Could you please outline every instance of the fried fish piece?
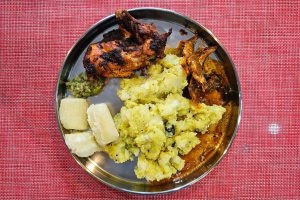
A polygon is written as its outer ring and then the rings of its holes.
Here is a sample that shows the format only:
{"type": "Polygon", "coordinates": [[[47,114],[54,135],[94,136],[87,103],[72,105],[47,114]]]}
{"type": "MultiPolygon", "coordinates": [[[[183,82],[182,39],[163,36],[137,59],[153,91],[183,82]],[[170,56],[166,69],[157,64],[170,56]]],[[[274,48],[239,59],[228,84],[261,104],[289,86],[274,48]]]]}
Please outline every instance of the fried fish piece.
{"type": "Polygon", "coordinates": [[[216,61],[208,57],[217,50],[216,46],[203,47],[199,46],[195,52],[195,44],[200,36],[195,35],[189,39],[180,41],[178,46],[174,51],[177,56],[182,56],[182,65],[185,70],[187,74],[190,74],[189,78],[188,91],[190,97],[195,105],[201,102],[211,105],[215,104],[222,105],[226,102],[223,99],[225,94],[229,91],[229,83],[223,67],[216,61]]]}

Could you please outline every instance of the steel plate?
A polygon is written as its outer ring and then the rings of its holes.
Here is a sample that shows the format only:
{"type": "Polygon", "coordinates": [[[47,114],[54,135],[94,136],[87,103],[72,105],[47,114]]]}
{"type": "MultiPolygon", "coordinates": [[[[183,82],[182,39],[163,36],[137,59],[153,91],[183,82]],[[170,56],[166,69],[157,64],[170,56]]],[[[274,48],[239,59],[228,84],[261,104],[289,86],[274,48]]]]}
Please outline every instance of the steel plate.
{"type": "MultiPolygon", "coordinates": [[[[81,158],[73,154],[72,155],[81,167],[98,180],[107,185],[123,191],[144,194],[153,194],[164,193],[178,190],[192,184],[206,176],[220,161],[224,156],[232,143],[239,125],[241,110],[241,91],[238,76],[233,63],[227,52],[214,35],[206,28],[194,21],[184,16],[173,11],[157,8],[139,8],[128,10],[135,18],[140,19],[145,22],[153,22],[157,27],[160,32],[165,32],[171,27],[173,31],[166,45],[176,47],[179,41],[189,38],[195,33],[199,34],[206,45],[216,45],[219,47],[213,57],[223,63],[232,88],[235,92],[231,97],[234,104],[232,113],[230,117],[230,122],[227,128],[226,134],[218,149],[194,172],[183,178],[174,182],[157,185],[151,184],[144,180],[137,179],[133,171],[136,161],[119,164],[114,163],[104,152],[99,152],[88,158],[81,158]],[[187,35],[182,35],[178,32],[181,28],[187,31],[187,35]]],[[[64,129],[60,123],[58,112],[59,105],[61,99],[69,95],[66,89],[64,82],[83,71],[82,58],[89,44],[100,40],[103,34],[117,27],[115,16],[111,15],[101,20],[92,26],[77,42],[68,53],[62,66],[61,71],[58,77],[55,99],[55,107],[57,120],[63,139],[68,130],[64,129]]],[[[91,103],[97,103],[104,102],[109,103],[111,112],[114,114],[120,110],[122,103],[115,93],[119,87],[119,79],[111,79],[100,95],[90,98],[91,103]]]]}

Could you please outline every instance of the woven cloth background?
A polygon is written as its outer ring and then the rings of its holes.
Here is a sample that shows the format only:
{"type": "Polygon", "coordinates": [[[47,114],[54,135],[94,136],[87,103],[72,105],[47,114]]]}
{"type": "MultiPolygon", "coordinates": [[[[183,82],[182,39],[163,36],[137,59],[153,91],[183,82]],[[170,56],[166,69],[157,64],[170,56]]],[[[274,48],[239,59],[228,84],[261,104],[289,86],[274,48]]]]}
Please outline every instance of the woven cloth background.
{"type": "Polygon", "coordinates": [[[283,0],[256,0],[252,1],[232,0],[173,1],[169,0],[87,1],[2,1],[0,3],[0,114],[0,199],[130,199],[285,199],[300,199],[300,54],[300,0],[283,0]],[[54,108],[54,95],[56,78],[67,52],[79,37],[93,24],[100,19],[113,13],[116,8],[148,7],[159,7],[171,9],[190,17],[207,27],[217,36],[230,53],[240,76],[243,94],[243,114],[239,131],[231,149],[224,159],[207,177],[195,184],[178,192],[155,196],[144,196],[129,194],[111,189],[92,178],[73,160],[60,135],[56,122],[54,108]]]}

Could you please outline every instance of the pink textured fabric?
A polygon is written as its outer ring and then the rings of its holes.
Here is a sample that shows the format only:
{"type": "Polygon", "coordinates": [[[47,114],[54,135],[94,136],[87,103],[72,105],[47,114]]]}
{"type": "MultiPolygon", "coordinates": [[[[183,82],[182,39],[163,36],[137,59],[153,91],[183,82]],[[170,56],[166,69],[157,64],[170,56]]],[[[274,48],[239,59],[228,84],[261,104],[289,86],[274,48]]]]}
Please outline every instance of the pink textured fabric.
{"type": "Polygon", "coordinates": [[[7,1],[0,1],[0,109],[0,199],[9,199],[137,199],[300,199],[300,44],[300,0],[275,0],[271,1],[257,0],[252,1],[232,0],[173,1],[169,0],[89,1],[7,1]],[[240,128],[231,149],[222,161],[206,178],[187,188],[177,192],[163,195],[151,196],[134,195],[112,189],[93,179],[73,160],[60,135],[55,118],[54,105],[55,82],[62,63],[68,51],[78,38],[93,24],[100,19],[113,13],[116,8],[150,7],[148,6],[167,8],[186,15],[201,23],[212,31],[226,47],[235,63],[240,77],[243,94],[243,113],[240,128]]]}

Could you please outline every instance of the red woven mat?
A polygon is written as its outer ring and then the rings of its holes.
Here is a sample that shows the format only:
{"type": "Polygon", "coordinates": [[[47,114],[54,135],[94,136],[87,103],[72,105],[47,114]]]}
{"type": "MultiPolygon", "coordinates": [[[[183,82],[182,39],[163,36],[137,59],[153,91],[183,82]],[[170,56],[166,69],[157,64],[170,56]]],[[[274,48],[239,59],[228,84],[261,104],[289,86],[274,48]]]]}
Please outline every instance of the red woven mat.
{"type": "Polygon", "coordinates": [[[282,0],[265,1],[259,0],[250,1],[232,0],[173,1],[169,0],[133,1],[84,1],[80,2],[70,1],[1,1],[0,6],[0,85],[0,132],[0,199],[120,199],[124,198],[151,199],[300,199],[300,45],[300,1],[282,0]],[[243,113],[240,128],[232,147],[226,157],[206,178],[187,188],[174,193],[155,196],[144,196],[129,194],[111,189],[92,178],[73,160],[60,135],[54,114],[54,94],[56,78],[65,56],[72,45],[90,26],[100,19],[114,12],[116,8],[147,7],[151,6],[171,9],[188,16],[201,23],[213,32],[228,50],[232,57],[240,76],[243,94],[243,113]]]}

